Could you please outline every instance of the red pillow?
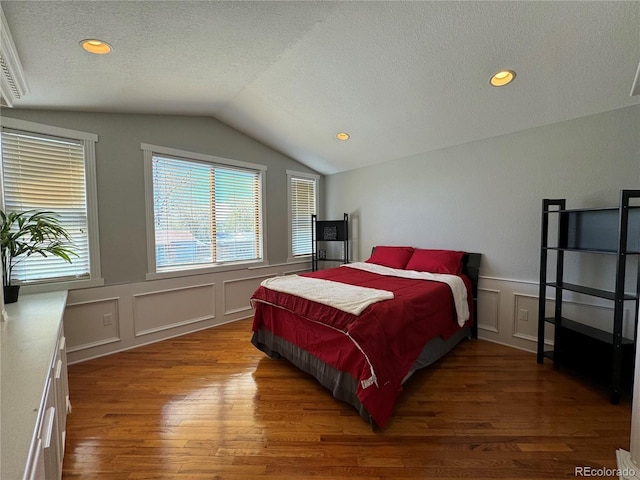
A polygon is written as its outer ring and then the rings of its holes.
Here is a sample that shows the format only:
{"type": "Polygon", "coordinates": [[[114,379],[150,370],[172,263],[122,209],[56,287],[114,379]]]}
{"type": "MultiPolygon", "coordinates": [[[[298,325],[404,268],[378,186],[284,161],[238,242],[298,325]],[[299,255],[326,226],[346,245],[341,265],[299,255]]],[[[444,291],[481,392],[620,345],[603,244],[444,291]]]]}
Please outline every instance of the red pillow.
{"type": "Polygon", "coordinates": [[[372,263],[392,268],[400,269],[404,269],[407,263],[411,257],[414,251],[414,247],[384,246],[377,246],[370,258],[365,261],[368,263],[372,263]]]}
{"type": "Polygon", "coordinates": [[[422,249],[415,249],[405,268],[406,270],[425,271],[423,272],[450,274],[460,274],[462,271],[462,259],[465,253],[461,251],[422,249]]]}

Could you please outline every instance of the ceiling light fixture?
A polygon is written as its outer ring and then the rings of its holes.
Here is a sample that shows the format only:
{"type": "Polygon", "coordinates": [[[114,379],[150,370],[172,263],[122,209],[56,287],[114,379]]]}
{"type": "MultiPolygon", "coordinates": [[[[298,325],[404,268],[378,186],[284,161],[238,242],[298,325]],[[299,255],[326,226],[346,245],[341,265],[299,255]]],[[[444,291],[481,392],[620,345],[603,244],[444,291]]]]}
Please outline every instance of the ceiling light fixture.
{"type": "Polygon", "coordinates": [[[515,79],[516,75],[515,71],[511,70],[501,70],[494,74],[490,79],[490,84],[495,87],[499,87],[504,86],[510,83],[515,79]]]}
{"type": "Polygon", "coordinates": [[[79,42],[83,49],[90,53],[95,54],[101,55],[110,53],[112,51],[112,47],[107,43],[103,41],[96,39],[86,39],[79,42]]]}
{"type": "Polygon", "coordinates": [[[340,132],[336,134],[336,138],[342,141],[345,141],[349,139],[350,137],[351,136],[347,133],[345,132],[340,132]]]}

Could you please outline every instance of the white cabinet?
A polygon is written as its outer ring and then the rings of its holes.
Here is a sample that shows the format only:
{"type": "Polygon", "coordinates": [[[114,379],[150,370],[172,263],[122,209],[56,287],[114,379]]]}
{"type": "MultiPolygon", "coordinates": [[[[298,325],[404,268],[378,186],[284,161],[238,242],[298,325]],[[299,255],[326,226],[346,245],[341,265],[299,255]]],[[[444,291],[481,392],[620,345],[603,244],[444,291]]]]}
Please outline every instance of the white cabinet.
{"type": "Polygon", "coordinates": [[[25,470],[25,478],[39,478],[48,480],[61,478],[66,432],[66,417],[68,413],[69,399],[66,359],[65,340],[61,327],[45,390],[41,411],[35,428],[36,434],[36,441],[32,446],[33,451],[30,457],[36,460],[29,463],[25,470]],[[40,464],[40,458],[42,458],[43,468],[40,464]]]}
{"type": "Polygon", "coordinates": [[[2,392],[0,417],[2,449],[1,454],[2,478],[30,480],[57,480],[61,478],[66,434],[66,417],[70,410],[65,341],[62,319],[66,302],[66,292],[54,292],[42,294],[23,295],[16,304],[7,305],[7,319],[0,323],[1,383],[2,392]]]}
{"type": "Polygon", "coordinates": [[[42,480],[46,479],[45,463],[43,451],[42,446],[42,441],[38,438],[34,451],[34,457],[30,459],[30,472],[27,471],[29,480],[42,480]]]}

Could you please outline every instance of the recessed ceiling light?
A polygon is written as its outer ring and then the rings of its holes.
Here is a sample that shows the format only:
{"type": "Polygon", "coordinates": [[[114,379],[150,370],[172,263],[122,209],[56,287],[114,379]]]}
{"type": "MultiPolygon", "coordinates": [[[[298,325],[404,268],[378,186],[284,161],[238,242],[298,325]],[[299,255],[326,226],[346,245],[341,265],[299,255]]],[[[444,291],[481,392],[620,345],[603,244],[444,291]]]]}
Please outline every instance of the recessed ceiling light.
{"type": "Polygon", "coordinates": [[[96,39],[86,39],[79,42],[83,49],[90,53],[102,55],[103,54],[107,54],[111,52],[112,48],[109,44],[103,41],[96,39]]]}
{"type": "Polygon", "coordinates": [[[501,70],[492,76],[489,83],[493,86],[498,87],[504,86],[510,83],[515,79],[516,75],[515,71],[509,70],[501,70]]]}
{"type": "Polygon", "coordinates": [[[344,132],[340,132],[336,134],[336,138],[340,140],[345,141],[349,139],[350,137],[350,135],[348,133],[344,132]]]}

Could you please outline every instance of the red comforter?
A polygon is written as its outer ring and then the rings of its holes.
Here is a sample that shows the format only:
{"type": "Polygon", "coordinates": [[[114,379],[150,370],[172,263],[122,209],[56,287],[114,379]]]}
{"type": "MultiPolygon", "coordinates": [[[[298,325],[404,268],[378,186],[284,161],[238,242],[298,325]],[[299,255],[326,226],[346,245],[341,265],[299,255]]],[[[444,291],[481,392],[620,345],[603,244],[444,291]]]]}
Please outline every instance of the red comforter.
{"type": "MultiPolygon", "coordinates": [[[[303,275],[339,282],[394,292],[394,298],[370,305],[358,316],[324,305],[260,286],[252,296],[255,311],[253,331],[263,327],[310,353],[339,370],[349,372],[358,382],[357,397],[379,426],[383,427],[392,415],[394,405],[402,389],[401,384],[426,343],[431,339],[439,335],[446,339],[459,329],[452,293],[448,285],[439,282],[387,276],[344,266],[310,273],[303,275]],[[291,322],[294,317],[299,318],[299,323],[291,322]]],[[[468,292],[469,311],[473,312],[470,280],[463,276],[468,292]]]]}

